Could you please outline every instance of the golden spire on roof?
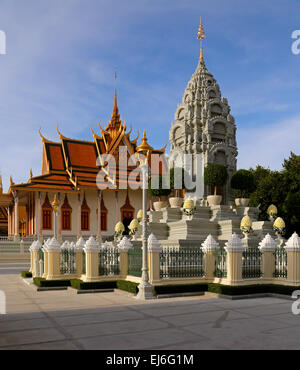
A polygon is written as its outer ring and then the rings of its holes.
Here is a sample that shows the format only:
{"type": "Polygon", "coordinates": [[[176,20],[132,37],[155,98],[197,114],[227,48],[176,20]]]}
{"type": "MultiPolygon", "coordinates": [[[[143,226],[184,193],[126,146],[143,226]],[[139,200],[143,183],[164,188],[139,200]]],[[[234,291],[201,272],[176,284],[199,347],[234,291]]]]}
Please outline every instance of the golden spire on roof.
{"type": "Polygon", "coordinates": [[[202,19],[200,16],[200,25],[198,30],[197,37],[200,41],[201,42],[201,46],[200,59],[203,60],[203,39],[206,37],[204,29],[202,23],[202,19]]]}
{"type": "Polygon", "coordinates": [[[120,117],[117,104],[117,89],[116,85],[117,73],[115,70],[115,88],[114,99],[114,103],[113,112],[111,118],[111,122],[115,124],[117,120],[120,120],[120,117]]]}
{"type": "Polygon", "coordinates": [[[153,149],[147,142],[146,132],[144,129],[143,138],[142,136],[142,141],[141,145],[136,148],[136,151],[139,152],[147,152],[145,153],[152,152],[153,150],[153,149]]]}
{"type": "Polygon", "coordinates": [[[117,73],[115,70],[115,90],[114,101],[114,105],[117,109],[117,94],[116,85],[117,73]]]}
{"type": "Polygon", "coordinates": [[[105,129],[105,131],[108,131],[112,136],[113,137],[116,135],[119,129],[122,124],[122,120],[121,120],[117,104],[117,89],[116,84],[117,74],[115,71],[115,86],[114,101],[114,105],[112,114],[111,119],[109,122],[109,123],[105,129]]]}

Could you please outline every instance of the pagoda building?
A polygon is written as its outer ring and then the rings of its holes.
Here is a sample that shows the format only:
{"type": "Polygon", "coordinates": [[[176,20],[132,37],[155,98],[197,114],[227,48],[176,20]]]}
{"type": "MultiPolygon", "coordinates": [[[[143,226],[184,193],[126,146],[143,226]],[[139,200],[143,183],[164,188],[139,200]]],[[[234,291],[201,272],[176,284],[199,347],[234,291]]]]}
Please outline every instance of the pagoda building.
{"type": "MultiPolygon", "coordinates": [[[[56,194],[59,202],[59,206],[57,230],[58,239],[73,239],[83,236],[95,235],[99,239],[111,239],[114,233],[114,227],[117,222],[122,221],[126,229],[142,206],[142,196],[141,181],[137,161],[128,160],[133,157],[139,148],[137,144],[138,138],[131,139],[130,135],[132,130],[126,133],[126,125],[120,116],[117,101],[116,83],[115,85],[114,106],[110,121],[104,130],[99,123],[100,133],[95,133],[91,127],[93,141],[85,141],[64,137],[58,129],[59,141],[55,142],[47,139],[39,131],[43,146],[42,168],[41,175],[34,177],[31,170],[28,182],[19,184],[13,184],[12,177],[8,194],[1,194],[0,199],[7,210],[8,226],[8,235],[16,240],[21,236],[30,236],[42,238],[53,236],[54,222],[51,204],[56,194]],[[110,165],[110,158],[115,158],[115,165],[110,165]],[[136,177],[129,176],[134,170],[138,173],[136,177]]],[[[145,131],[140,146],[149,146],[153,154],[157,154],[157,158],[164,158],[165,148],[157,151],[148,145],[145,131]]]]}
{"type": "Polygon", "coordinates": [[[190,163],[185,164],[187,168],[193,176],[193,180],[198,183],[195,191],[189,192],[191,197],[199,199],[204,199],[213,192],[204,183],[204,168],[211,163],[217,163],[227,166],[228,178],[227,182],[223,187],[218,189],[218,194],[223,196],[223,204],[229,204],[233,199],[232,190],[230,186],[230,181],[233,174],[236,170],[238,152],[236,138],[236,126],[234,117],[230,113],[231,109],[226,98],[222,97],[220,88],[212,73],[209,72],[204,61],[202,43],[205,35],[201,20],[197,36],[201,43],[201,49],[199,61],[196,69],[185,89],[181,103],[179,104],[175,113],[175,119],[172,124],[169,134],[169,138],[171,146],[170,155],[174,162],[179,160],[182,164],[184,155],[189,155],[191,159],[190,163]]]}

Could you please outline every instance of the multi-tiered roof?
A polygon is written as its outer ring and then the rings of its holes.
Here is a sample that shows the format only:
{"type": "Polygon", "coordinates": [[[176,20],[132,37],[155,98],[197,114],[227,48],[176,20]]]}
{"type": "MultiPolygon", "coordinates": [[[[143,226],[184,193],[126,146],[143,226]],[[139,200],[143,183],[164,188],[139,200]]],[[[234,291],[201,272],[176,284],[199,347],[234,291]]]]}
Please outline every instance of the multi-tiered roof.
{"type": "MultiPolygon", "coordinates": [[[[128,168],[124,170],[118,166],[119,160],[119,147],[124,146],[127,150],[127,159],[137,151],[137,142],[139,135],[133,140],[130,138],[131,130],[126,133],[126,125],[120,116],[117,104],[117,94],[115,85],[114,106],[110,121],[104,130],[99,123],[100,134],[95,133],[91,127],[93,141],[85,141],[68,138],[62,135],[60,131],[57,129],[60,141],[54,142],[46,139],[39,130],[43,145],[42,174],[34,178],[31,171],[30,178],[27,183],[16,185],[11,182],[11,190],[40,190],[70,192],[79,191],[82,189],[88,189],[107,188],[107,182],[111,182],[117,189],[121,183],[125,183],[128,179],[128,175],[136,166],[128,164],[128,168]],[[114,181],[104,158],[107,154],[114,156],[116,160],[116,176],[114,181]]],[[[164,154],[165,148],[158,150],[152,150],[156,154],[164,154]]],[[[148,141],[144,135],[142,142],[148,141]]]]}

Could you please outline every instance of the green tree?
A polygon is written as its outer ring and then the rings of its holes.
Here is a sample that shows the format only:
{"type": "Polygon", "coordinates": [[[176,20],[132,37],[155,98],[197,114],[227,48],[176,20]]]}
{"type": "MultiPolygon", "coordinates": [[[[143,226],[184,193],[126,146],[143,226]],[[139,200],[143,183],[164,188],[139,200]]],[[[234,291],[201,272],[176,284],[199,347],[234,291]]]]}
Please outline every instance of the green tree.
{"type": "Polygon", "coordinates": [[[242,169],[240,169],[233,174],[231,181],[231,187],[235,190],[235,194],[236,198],[249,198],[250,194],[250,193],[254,191],[256,187],[254,181],[254,176],[252,172],[248,170],[242,169]]]}
{"type": "Polygon", "coordinates": [[[291,152],[290,159],[284,160],[283,167],[283,171],[282,171],[287,192],[285,199],[282,206],[283,213],[286,218],[287,222],[287,231],[291,234],[294,230],[300,235],[300,157],[291,152]]]}
{"type": "Polygon", "coordinates": [[[228,176],[227,169],[224,165],[212,163],[207,165],[207,166],[204,170],[204,181],[205,185],[211,186],[214,187],[214,195],[216,195],[218,186],[222,186],[224,185],[226,181],[228,176]]]}
{"type": "Polygon", "coordinates": [[[255,168],[257,169],[250,168],[249,171],[253,174],[254,178],[254,188],[256,189],[261,179],[265,177],[271,173],[271,170],[269,169],[267,169],[259,165],[255,168]]]}
{"type": "Polygon", "coordinates": [[[254,176],[255,190],[251,195],[249,205],[255,207],[260,205],[260,211],[259,220],[268,220],[267,209],[270,204],[276,205],[278,209],[278,215],[284,219],[286,224],[287,238],[295,231],[300,235],[300,157],[291,152],[290,158],[284,161],[282,171],[272,171],[259,166],[255,169],[250,169],[254,176]]]}

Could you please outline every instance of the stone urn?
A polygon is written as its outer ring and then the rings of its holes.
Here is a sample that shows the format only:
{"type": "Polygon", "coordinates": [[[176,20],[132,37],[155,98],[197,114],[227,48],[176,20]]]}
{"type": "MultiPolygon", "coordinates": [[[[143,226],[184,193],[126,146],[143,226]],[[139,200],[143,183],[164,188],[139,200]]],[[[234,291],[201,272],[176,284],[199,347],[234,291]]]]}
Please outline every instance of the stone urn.
{"type": "Polygon", "coordinates": [[[156,201],[158,202],[153,202],[153,206],[155,211],[159,211],[164,208],[166,208],[167,204],[167,202],[165,201],[156,201]]]}
{"type": "Polygon", "coordinates": [[[218,195],[210,195],[212,196],[207,196],[207,199],[209,206],[217,206],[221,204],[222,200],[222,196],[218,195]]]}
{"type": "Polygon", "coordinates": [[[249,203],[249,200],[251,199],[247,198],[236,198],[235,201],[235,205],[238,207],[248,207],[249,203]]]}
{"type": "Polygon", "coordinates": [[[169,198],[169,201],[171,208],[181,208],[183,203],[183,198],[179,197],[173,197],[169,198]]]}

